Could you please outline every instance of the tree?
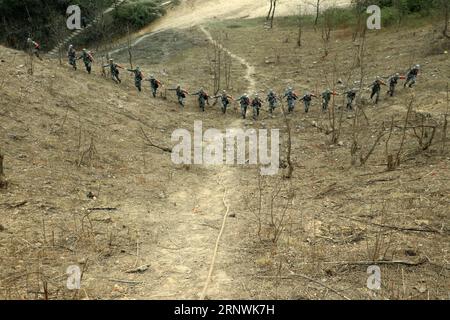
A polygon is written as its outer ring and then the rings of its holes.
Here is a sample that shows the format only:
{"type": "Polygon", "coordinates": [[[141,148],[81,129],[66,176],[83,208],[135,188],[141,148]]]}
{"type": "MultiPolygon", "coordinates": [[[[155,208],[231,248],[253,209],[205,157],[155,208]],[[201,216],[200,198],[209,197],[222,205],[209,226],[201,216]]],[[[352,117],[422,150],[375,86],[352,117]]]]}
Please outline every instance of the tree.
{"type": "Polygon", "coordinates": [[[277,2],[277,0],[270,0],[270,6],[266,19],[266,21],[269,21],[270,19],[270,28],[273,28],[273,22],[276,8],[277,2]]]}
{"type": "Polygon", "coordinates": [[[445,37],[450,39],[449,29],[450,9],[450,0],[439,0],[440,8],[442,10],[444,18],[444,21],[443,34],[445,37]]]}
{"type": "Polygon", "coordinates": [[[5,178],[4,174],[3,163],[4,157],[2,153],[0,153],[0,189],[6,189],[8,184],[5,178]]]}
{"type": "Polygon", "coordinates": [[[315,29],[317,26],[320,14],[320,0],[317,0],[316,7],[315,5],[316,9],[316,14],[314,24],[315,29]]]}
{"type": "Polygon", "coordinates": [[[299,4],[298,17],[298,36],[297,43],[298,47],[300,47],[302,46],[302,42],[303,24],[303,17],[302,8],[301,4],[299,4]]]}

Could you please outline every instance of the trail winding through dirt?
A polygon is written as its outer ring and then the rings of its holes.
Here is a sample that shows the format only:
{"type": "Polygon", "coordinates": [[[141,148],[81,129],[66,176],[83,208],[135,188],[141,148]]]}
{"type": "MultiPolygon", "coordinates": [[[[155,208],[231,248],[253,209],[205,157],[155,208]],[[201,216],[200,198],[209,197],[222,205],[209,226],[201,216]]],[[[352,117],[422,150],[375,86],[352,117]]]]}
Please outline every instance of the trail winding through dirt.
{"type": "Polygon", "coordinates": [[[204,33],[207,38],[212,44],[217,46],[225,52],[232,58],[236,60],[244,66],[245,66],[247,70],[246,73],[245,77],[248,82],[249,82],[248,89],[247,89],[249,93],[255,91],[256,85],[256,81],[254,77],[255,71],[255,67],[251,65],[248,61],[241,57],[233,53],[226,48],[215,40],[213,38],[209,31],[205,29],[205,27],[201,25],[199,28],[204,33]]]}

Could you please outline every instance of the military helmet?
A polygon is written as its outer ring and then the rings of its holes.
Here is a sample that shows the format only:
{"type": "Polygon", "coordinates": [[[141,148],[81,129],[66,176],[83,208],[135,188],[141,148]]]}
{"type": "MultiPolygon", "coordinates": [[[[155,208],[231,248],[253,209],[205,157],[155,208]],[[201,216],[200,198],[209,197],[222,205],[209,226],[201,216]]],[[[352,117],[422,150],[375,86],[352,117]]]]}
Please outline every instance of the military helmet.
{"type": "Polygon", "coordinates": [[[418,64],[415,66],[415,68],[420,69],[421,66],[418,64]]]}
{"type": "Polygon", "coordinates": [[[150,79],[154,79],[154,75],[152,75],[154,74],[150,75],[150,79]]]}

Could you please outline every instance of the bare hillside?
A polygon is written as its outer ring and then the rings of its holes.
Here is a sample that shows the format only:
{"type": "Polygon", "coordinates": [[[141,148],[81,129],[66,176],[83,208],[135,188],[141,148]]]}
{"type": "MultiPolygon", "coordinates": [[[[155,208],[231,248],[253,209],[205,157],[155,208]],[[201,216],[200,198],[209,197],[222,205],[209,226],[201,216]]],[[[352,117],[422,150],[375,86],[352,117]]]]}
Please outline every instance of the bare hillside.
{"type": "MultiPolygon", "coordinates": [[[[117,85],[101,75],[99,56],[91,75],[59,65],[57,59],[34,60],[34,75],[28,74],[29,56],[0,46],[0,146],[8,188],[0,190],[0,297],[6,299],[234,299],[447,299],[449,294],[450,205],[449,136],[445,121],[448,110],[449,55],[444,53],[447,45],[430,26],[368,33],[363,72],[354,64],[359,41],[353,42],[351,30],[333,30],[326,57],[320,32],[305,28],[302,47],[296,46],[296,26],[280,23],[272,30],[265,30],[259,20],[234,20],[178,30],[167,30],[145,38],[132,48],[134,65],[141,65],[146,76],[153,72],[165,85],[157,99],[150,98],[147,82],[142,93],[136,92],[130,72],[122,71],[123,84],[117,85]],[[195,120],[203,120],[203,129],[248,128],[281,129],[281,167],[277,176],[261,177],[257,166],[218,166],[174,165],[166,148],[172,147],[171,133],[180,127],[192,131],[195,120]],[[231,60],[229,92],[236,98],[244,92],[266,94],[269,87],[281,94],[289,84],[300,94],[307,90],[318,94],[328,86],[340,92],[362,79],[361,108],[358,113],[345,111],[343,95],[335,97],[328,112],[321,112],[319,99],[313,101],[311,113],[305,114],[299,102],[294,113],[285,119],[279,107],[272,118],[264,108],[258,121],[241,120],[235,103],[225,116],[214,102],[201,114],[194,97],[188,97],[185,111],[178,108],[173,92],[165,91],[179,83],[193,93],[202,86],[213,93],[215,53],[219,42],[222,58],[231,60]],[[422,73],[414,89],[404,89],[400,83],[396,97],[387,98],[385,87],[378,107],[370,103],[366,88],[377,77],[402,72],[417,62],[422,65],[422,73]],[[83,270],[82,289],[73,291],[66,287],[66,269],[74,264],[83,270]],[[382,291],[367,289],[367,266],[378,265],[382,273],[382,291]],[[291,133],[292,178],[288,179],[288,126],[291,133]],[[395,167],[387,168],[390,158],[398,159],[395,167]]],[[[112,57],[128,68],[128,51],[116,51],[112,57]]]]}

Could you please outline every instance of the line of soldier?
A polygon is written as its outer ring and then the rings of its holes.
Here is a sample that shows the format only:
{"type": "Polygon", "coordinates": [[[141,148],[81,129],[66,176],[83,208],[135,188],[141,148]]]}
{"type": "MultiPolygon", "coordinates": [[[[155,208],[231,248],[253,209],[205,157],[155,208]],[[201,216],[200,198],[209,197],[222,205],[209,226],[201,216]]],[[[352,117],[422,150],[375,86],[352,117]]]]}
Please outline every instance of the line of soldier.
{"type": "MultiPolygon", "coordinates": [[[[209,98],[220,99],[222,105],[221,110],[225,114],[228,108],[233,101],[237,101],[240,105],[242,118],[246,120],[247,110],[250,106],[253,111],[253,119],[258,119],[264,101],[256,93],[251,100],[247,92],[236,100],[224,90],[221,94],[212,97],[202,88],[197,92],[191,94],[179,85],[175,88],[167,89],[170,91],[175,91],[179,106],[183,109],[185,105],[184,101],[188,95],[197,96],[200,110],[204,113],[206,105],[210,105],[209,98]]],[[[303,101],[305,114],[309,112],[313,98],[319,98],[315,93],[307,92],[301,97],[298,96],[292,87],[288,87],[282,98],[277,96],[271,88],[265,100],[268,102],[270,115],[272,115],[277,106],[280,99],[286,99],[289,113],[294,111],[296,101],[303,101]]],[[[420,65],[415,65],[403,76],[397,73],[388,78],[388,83],[389,87],[388,94],[393,97],[399,80],[405,80],[404,87],[409,86],[410,88],[416,83],[420,70],[420,65]]],[[[356,97],[358,90],[356,87],[341,93],[328,89],[321,93],[322,103],[322,111],[327,112],[332,96],[336,96],[345,95],[347,102],[346,108],[350,111],[353,111],[353,103],[356,97]]],[[[162,83],[152,75],[146,80],[139,66],[134,69],[126,69],[134,74],[135,85],[140,93],[142,90],[142,81],[149,81],[153,97],[156,98],[157,90],[162,87],[162,83]]],[[[76,71],[76,61],[82,59],[85,64],[87,72],[91,74],[91,67],[94,60],[91,52],[84,49],[81,56],[77,58],[75,49],[70,44],[68,53],[69,63],[76,71]]],[[[375,81],[368,87],[372,89],[370,100],[375,99],[375,104],[378,104],[382,85],[387,86],[381,77],[377,77],[375,81]]],[[[102,66],[103,69],[109,67],[112,80],[119,84],[121,83],[120,74],[119,69],[125,69],[110,59],[108,64],[102,66]]]]}

